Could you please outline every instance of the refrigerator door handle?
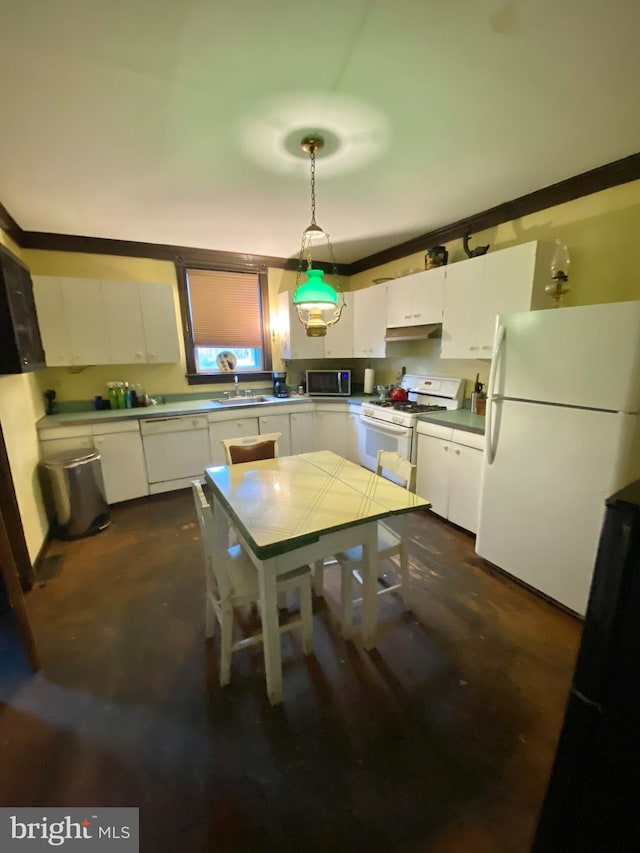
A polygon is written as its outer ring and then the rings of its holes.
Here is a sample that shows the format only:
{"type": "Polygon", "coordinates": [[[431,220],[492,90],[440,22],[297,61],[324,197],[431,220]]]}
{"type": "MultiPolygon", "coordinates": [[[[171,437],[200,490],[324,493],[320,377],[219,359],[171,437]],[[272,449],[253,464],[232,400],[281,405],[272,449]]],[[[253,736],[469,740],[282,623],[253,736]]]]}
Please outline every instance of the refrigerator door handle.
{"type": "Polygon", "coordinates": [[[485,429],[485,452],[488,465],[492,465],[495,458],[495,450],[496,444],[493,440],[492,431],[493,433],[493,411],[495,403],[495,387],[497,371],[502,351],[506,329],[498,317],[497,322],[493,355],[488,384],[485,429]]]}

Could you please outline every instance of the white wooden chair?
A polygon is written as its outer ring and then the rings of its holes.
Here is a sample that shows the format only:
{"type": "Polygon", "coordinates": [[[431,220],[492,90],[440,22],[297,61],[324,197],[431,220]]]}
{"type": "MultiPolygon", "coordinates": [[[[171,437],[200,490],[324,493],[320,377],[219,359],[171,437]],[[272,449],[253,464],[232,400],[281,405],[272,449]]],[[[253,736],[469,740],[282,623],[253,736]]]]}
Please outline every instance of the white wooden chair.
{"type": "MultiPolygon", "coordinates": [[[[220,626],[220,683],[222,687],[230,683],[231,653],[263,641],[261,631],[235,642],[233,638],[234,608],[256,602],[259,598],[259,587],[256,567],[238,545],[229,548],[219,541],[212,507],[208,504],[200,482],[192,481],[192,488],[205,559],[206,595],[206,638],[214,637],[216,620],[220,626]]],[[[280,626],[280,633],[302,627],[303,654],[311,654],[313,650],[312,618],[311,575],[307,565],[278,577],[278,593],[299,589],[300,599],[300,617],[280,626]]]]}
{"type": "MultiPolygon", "coordinates": [[[[399,556],[400,582],[388,584],[385,578],[379,576],[380,586],[376,593],[380,596],[399,591],[405,608],[408,609],[409,566],[407,545],[409,514],[403,514],[399,520],[401,527],[399,535],[384,522],[379,521],[377,527],[378,536],[376,557],[379,566],[382,560],[399,556]]],[[[341,566],[341,623],[343,636],[347,637],[351,634],[354,604],[362,603],[361,597],[353,599],[353,579],[362,585],[363,550],[362,546],[357,546],[334,555],[335,561],[341,566]]],[[[416,467],[396,452],[380,450],[377,456],[376,473],[381,476],[386,472],[402,480],[409,491],[414,492],[416,480],[416,467]]],[[[314,589],[317,594],[321,594],[323,579],[323,564],[319,562],[314,565],[314,589]]]]}
{"type": "Polygon", "coordinates": [[[232,438],[221,441],[225,451],[227,465],[243,462],[257,461],[263,459],[276,458],[278,454],[278,441],[282,434],[278,432],[259,435],[232,438]]]}

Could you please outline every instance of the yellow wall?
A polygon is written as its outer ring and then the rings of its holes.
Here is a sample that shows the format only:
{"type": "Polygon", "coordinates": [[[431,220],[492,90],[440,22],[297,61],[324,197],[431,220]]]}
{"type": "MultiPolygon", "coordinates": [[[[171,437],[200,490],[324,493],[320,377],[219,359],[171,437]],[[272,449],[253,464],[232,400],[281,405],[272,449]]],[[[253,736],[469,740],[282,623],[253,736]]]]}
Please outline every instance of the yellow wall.
{"type": "MultiPolygon", "coordinates": [[[[45,411],[37,380],[37,372],[12,375],[0,375],[0,418],[27,545],[31,561],[35,559],[46,536],[47,526],[46,513],[37,479],[38,473],[39,449],[35,424],[45,411]]],[[[0,242],[16,255],[24,260],[24,252],[0,229],[0,242]]]]}

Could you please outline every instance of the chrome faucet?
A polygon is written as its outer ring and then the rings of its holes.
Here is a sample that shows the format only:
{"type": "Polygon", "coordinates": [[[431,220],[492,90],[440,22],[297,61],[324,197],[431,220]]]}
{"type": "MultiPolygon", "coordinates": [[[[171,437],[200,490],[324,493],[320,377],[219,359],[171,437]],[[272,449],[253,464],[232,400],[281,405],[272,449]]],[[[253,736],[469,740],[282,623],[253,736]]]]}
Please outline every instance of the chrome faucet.
{"type": "Polygon", "coordinates": [[[239,380],[237,375],[234,376],[235,390],[235,396],[238,397],[240,396],[239,388],[238,384],[239,380]]]}

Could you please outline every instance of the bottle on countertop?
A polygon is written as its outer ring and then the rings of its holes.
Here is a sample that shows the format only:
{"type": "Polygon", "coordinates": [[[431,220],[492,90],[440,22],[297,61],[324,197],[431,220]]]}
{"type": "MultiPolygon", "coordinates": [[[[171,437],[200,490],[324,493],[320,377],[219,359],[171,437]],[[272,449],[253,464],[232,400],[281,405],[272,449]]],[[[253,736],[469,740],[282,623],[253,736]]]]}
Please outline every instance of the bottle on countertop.
{"type": "Polygon", "coordinates": [[[108,397],[110,404],[111,410],[121,408],[120,403],[120,398],[118,386],[122,386],[122,383],[116,382],[107,382],[108,392],[108,397]]]}
{"type": "Polygon", "coordinates": [[[128,382],[124,381],[124,398],[125,408],[132,408],[132,398],[131,389],[128,382]]]}

